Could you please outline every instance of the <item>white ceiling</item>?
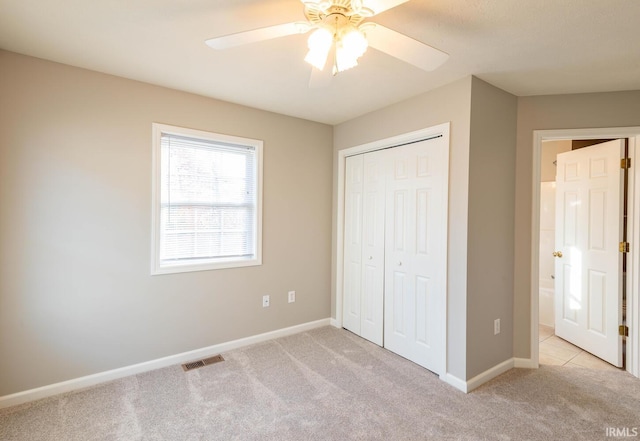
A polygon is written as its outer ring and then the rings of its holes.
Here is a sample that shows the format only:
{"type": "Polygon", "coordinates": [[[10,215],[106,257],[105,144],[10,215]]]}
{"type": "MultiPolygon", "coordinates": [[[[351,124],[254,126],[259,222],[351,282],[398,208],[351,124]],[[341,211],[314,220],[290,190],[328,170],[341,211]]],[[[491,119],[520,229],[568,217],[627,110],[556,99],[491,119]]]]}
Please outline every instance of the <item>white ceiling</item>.
{"type": "Polygon", "coordinates": [[[412,0],[370,19],[451,54],[449,60],[436,71],[426,72],[372,49],[361,58],[359,66],[336,76],[327,88],[308,88],[310,68],[303,60],[306,52],[306,35],[295,35],[222,51],[214,51],[205,45],[206,38],[304,19],[301,0],[0,0],[0,48],[16,52],[306,119],[333,125],[473,74],[517,96],[640,89],[640,0],[412,0]]]}

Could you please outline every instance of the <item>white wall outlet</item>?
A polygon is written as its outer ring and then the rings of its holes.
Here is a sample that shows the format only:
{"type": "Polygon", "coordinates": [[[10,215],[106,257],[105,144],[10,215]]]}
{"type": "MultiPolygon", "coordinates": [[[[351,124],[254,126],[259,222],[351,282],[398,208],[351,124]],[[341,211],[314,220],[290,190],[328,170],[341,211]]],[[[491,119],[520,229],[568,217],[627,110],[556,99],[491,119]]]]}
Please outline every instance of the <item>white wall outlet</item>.
{"type": "Polygon", "coordinates": [[[500,319],[495,319],[494,322],[494,335],[496,335],[500,333],[500,319]]]}
{"type": "Polygon", "coordinates": [[[289,291],[288,294],[288,303],[292,303],[295,302],[296,298],[296,294],[295,291],[289,291]]]}
{"type": "Polygon", "coordinates": [[[270,305],[270,296],[268,295],[263,295],[262,302],[262,306],[265,307],[269,307],[270,305]]]}

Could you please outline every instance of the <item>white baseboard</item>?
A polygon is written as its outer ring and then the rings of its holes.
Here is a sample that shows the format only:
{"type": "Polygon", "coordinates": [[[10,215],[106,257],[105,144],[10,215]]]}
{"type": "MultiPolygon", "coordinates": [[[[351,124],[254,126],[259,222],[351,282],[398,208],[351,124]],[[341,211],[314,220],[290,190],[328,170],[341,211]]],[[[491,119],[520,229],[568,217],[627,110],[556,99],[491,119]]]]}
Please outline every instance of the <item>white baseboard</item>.
{"type": "Polygon", "coordinates": [[[458,377],[448,373],[443,377],[441,379],[456,388],[466,393],[470,392],[485,383],[515,367],[525,367],[523,366],[515,366],[515,359],[511,358],[479,374],[467,381],[459,379],[458,377]]]}
{"type": "Polygon", "coordinates": [[[467,381],[467,392],[470,392],[475,389],[481,385],[506,372],[514,367],[514,362],[513,357],[487,370],[467,381]]]}
{"type": "Polygon", "coordinates": [[[338,321],[336,319],[332,318],[330,318],[330,325],[337,328],[342,328],[342,326],[338,324],[338,321]]]}
{"type": "Polygon", "coordinates": [[[447,372],[444,376],[440,376],[440,379],[444,381],[459,390],[465,393],[467,393],[467,385],[465,381],[460,379],[457,377],[447,372]]]}
{"type": "Polygon", "coordinates": [[[258,343],[303,332],[332,324],[331,319],[327,318],[240,339],[153,360],[82,377],[53,384],[0,397],[0,409],[17,405],[59,394],[88,387],[129,376],[191,361],[226,352],[258,343]]]}

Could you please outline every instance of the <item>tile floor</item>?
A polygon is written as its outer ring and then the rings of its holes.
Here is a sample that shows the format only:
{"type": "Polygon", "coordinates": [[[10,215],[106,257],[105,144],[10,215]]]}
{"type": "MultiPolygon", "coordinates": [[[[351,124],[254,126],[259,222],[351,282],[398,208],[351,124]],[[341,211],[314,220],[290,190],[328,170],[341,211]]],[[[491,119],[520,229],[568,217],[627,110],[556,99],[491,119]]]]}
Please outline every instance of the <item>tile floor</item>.
{"type": "Polygon", "coordinates": [[[556,336],[553,328],[540,324],[539,327],[539,363],[549,365],[561,365],[569,367],[578,367],[596,369],[611,369],[615,370],[619,369],[602,360],[556,336]]]}

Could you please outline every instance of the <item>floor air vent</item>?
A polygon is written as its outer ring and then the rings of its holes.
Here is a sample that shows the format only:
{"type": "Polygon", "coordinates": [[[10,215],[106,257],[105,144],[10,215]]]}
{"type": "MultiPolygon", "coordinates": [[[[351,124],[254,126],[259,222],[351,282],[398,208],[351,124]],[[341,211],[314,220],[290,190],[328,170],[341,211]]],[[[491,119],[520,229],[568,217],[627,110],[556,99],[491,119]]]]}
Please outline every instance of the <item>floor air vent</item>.
{"type": "Polygon", "coordinates": [[[220,354],[215,356],[204,359],[186,363],[182,365],[183,370],[188,371],[209,365],[224,361],[224,359],[220,354]]]}

